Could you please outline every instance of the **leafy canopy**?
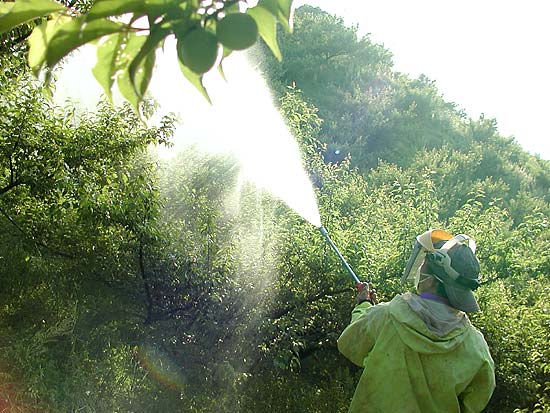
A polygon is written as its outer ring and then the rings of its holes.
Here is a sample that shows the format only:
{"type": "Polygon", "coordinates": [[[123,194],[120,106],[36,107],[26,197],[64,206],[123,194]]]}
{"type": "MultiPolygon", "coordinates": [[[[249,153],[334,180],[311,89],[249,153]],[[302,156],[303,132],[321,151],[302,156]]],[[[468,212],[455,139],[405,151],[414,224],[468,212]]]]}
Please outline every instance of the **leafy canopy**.
{"type": "Polygon", "coordinates": [[[52,0],[18,0],[20,1],[0,4],[0,34],[11,30],[22,24],[41,18],[43,22],[35,27],[29,39],[30,48],[28,62],[35,74],[45,71],[48,78],[51,69],[74,50],[85,44],[98,43],[98,61],[92,72],[110,99],[113,85],[116,81],[121,93],[131,104],[137,113],[151,80],[155,63],[156,50],[164,46],[166,38],[173,35],[177,40],[178,57],[183,75],[208,99],[208,94],[202,83],[203,74],[216,66],[222,71],[222,61],[234,50],[245,50],[256,43],[259,34],[279,61],[282,56],[277,43],[276,28],[278,22],[289,32],[292,30],[291,15],[292,0],[261,0],[253,7],[248,7],[247,1],[231,0],[210,1],[188,0],[97,0],[87,13],[79,13],[52,0]]]}

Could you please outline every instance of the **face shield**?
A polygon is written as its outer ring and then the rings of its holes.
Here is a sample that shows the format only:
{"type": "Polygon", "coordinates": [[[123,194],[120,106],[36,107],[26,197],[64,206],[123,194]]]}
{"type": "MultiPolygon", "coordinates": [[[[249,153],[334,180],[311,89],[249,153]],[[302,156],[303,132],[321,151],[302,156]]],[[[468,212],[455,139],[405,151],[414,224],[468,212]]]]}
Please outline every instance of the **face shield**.
{"type": "Polygon", "coordinates": [[[402,276],[401,280],[403,283],[409,281],[414,281],[415,286],[418,286],[420,278],[420,269],[425,259],[427,253],[435,251],[434,244],[441,241],[446,241],[452,239],[452,235],[442,230],[429,230],[417,236],[415,244],[402,276]]]}
{"type": "Polygon", "coordinates": [[[418,236],[410,258],[403,273],[402,282],[409,280],[414,280],[415,286],[418,290],[421,274],[421,267],[426,262],[428,273],[442,284],[450,304],[454,308],[467,312],[475,312],[480,309],[473,292],[479,285],[479,261],[475,255],[476,245],[474,240],[465,235],[461,234],[454,236],[442,230],[430,230],[418,236]]]}

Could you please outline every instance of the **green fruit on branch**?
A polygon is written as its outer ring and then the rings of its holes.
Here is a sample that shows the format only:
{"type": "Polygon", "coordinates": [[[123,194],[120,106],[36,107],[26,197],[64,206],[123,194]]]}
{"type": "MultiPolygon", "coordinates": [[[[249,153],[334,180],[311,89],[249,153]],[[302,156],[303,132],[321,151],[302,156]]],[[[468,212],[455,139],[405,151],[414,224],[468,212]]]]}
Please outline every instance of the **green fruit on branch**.
{"type": "Polygon", "coordinates": [[[250,15],[242,13],[234,13],[226,16],[217,23],[216,34],[220,42],[226,47],[233,50],[242,50],[251,47],[256,41],[258,37],[258,28],[256,22],[250,15]]]}
{"type": "Polygon", "coordinates": [[[216,36],[212,33],[201,28],[197,28],[188,33],[184,36],[178,39],[177,47],[178,57],[182,64],[198,74],[203,74],[212,68],[216,60],[218,51],[218,44],[216,36]]]}

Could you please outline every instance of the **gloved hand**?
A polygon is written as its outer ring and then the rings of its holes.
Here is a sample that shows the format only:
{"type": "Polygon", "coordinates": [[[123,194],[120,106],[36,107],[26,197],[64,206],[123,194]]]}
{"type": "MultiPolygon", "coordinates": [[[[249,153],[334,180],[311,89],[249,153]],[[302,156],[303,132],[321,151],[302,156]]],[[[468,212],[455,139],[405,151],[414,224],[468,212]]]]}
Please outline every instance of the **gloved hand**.
{"type": "Polygon", "coordinates": [[[362,302],[367,301],[374,305],[374,304],[378,304],[378,301],[376,291],[371,283],[363,283],[362,288],[356,298],[356,302],[357,304],[361,304],[362,302]]]}

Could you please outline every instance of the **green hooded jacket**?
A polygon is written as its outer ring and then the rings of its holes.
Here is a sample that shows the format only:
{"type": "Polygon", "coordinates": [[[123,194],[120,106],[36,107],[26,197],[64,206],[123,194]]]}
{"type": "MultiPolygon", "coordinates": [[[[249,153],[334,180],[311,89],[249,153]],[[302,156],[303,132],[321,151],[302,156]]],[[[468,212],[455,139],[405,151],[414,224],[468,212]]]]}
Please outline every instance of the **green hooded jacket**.
{"type": "Polygon", "coordinates": [[[338,348],[341,353],[364,370],[356,389],[349,412],[480,412],[487,404],[495,387],[494,364],[482,334],[472,326],[466,314],[442,303],[422,298],[415,294],[406,293],[395,297],[391,302],[375,305],[365,302],[354,308],[351,321],[338,340],[338,348]]]}

